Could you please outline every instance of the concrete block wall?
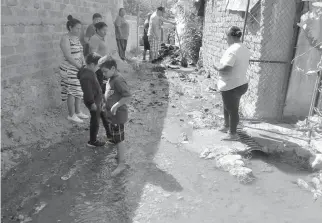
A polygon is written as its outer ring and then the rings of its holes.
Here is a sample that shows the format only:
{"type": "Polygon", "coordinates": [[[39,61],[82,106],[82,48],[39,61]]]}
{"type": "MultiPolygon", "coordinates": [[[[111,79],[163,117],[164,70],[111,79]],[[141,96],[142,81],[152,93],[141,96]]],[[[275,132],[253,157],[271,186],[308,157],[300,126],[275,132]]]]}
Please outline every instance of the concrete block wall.
{"type": "MultiPolygon", "coordinates": [[[[251,51],[252,55],[252,59],[261,60],[288,61],[293,33],[293,24],[295,13],[295,1],[291,0],[260,0],[251,12],[253,16],[250,16],[247,22],[247,28],[245,34],[245,44],[251,51]]],[[[250,64],[247,74],[250,80],[249,89],[242,99],[241,107],[241,111],[245,117],[275,119],[281,103],[282,84],[287,72],[287,65],[283,64],[271,64],[254,62],[250,64]]],[[[243,28],[244,22],[244,18],[241,13],[229,11],[225,11],[225,0],[220,0],[212,1],[208,0],[206,4],[204,28],[203,49],[203,62],[206,70],[216,78],[217,74],[212,65],[216,60],[218,63],[223,53],[227,49],[226,34],[227,29],[233,25],[243,28]]]]}
{"type": "MultiPolygon", "coordinates": [[[[82,21],[85,30],[87,25],[91,23],[93,13],[97,12],[101,13],[111,29],[108,38],[115,41],[112,23],[117,13],[119,7],[122,1],[118,0],[7,0],[2,0],[1,5],[1,79],[2,84],[1,93],[2,111],[1,115],[2,121],[2,130],[1,137],[2,146],[8,146],[26,142],[30,143],[33,139],[27,135],[33,130],[37,131],[41,128],[45,127],[44,131],[50,131],[50,123],[43,122],[49,114],[57,108],[59,112],[62,107],[60,93],[60,81],[59,74],[56,73],[60,63],[62,54],[59,45],[60,39],[63,34],[67,32],[66,28],[67,16],[70,14],[74,17],[82,21]]],[[[115,49],[116,43],[111,47],[115,49]]]]}

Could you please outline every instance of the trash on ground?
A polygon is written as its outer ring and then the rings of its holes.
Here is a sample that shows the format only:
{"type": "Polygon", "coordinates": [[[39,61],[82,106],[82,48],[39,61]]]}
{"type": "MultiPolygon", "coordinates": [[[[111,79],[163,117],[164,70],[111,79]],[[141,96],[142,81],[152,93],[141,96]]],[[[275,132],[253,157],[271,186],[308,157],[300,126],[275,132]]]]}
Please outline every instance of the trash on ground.
{"type": "Polygon", "coordinates": [[[37,214],[47,206],[47,203],[45,202],[40,202],[39,206],[36,207],[35,210],[34,214],[37,214]]]}

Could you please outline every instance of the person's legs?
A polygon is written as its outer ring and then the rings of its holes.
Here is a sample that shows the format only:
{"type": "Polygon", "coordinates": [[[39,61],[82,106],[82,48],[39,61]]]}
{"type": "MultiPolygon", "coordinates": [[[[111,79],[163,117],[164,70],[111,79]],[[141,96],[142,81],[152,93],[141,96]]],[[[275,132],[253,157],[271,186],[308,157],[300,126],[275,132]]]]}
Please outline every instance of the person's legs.
{"type": "Polygon", "coordinates": [[[67,105],[68,109],[69,117],[73,117],[75,113],[75,97],[73,95],[69,94],[68,93],[67,101],[67,105]]]}
{"type": "Polygon", "coordinates": [[[124,134],[125,136],[124,129],[124,124],[117,124],[119,125],[110,124],[112,138],[111,142],[112,142],[116,145],[117,151],[117,157],[118,165],[116,169],[112,172],[112,176],[115,176],[119,174],[124,170],[126,169],[125,157],[125,153],[124,134]]]}
{"type": "Polygon", "coordinates": [[[143,61],[147,60],[146,59],[146,54],[147,50],[145,49],[144,48],[143,55],[143,61]]]}
{"type": "Polygon", "coordinates": [[[79,98],[75,97],[75,113],[77,114],[81,113],[80,108],[81,102],[81,98],[79,98]]]}
{"type": "Polygon", "coordinates": [[[230,104],[230,92],[228,91],[223,91],[222,93],[221,91],[223,103],[224,125],[219,131],[227,133],[229,131],[230,123],[230,114],[229,110],[230,104]]]}
{"type": "Polygon", "coordinates": [[[112,176],[116,176],[123,172],[126,168],[125,157],[125,147],[124,142],[121,142],[116,145],[117,149],[118,166],[117,167],[111,174],[112,176]]]}
{"type": "Polygon", "coordinates": [[[125,38],[123,41],[123,45],[122,43],[123,47],[123,58],[125,61],[126,57],[126,53],[127,45],[127,41],[125,38]]]}
{"type": "Polygon", "coordinates": [[[116,39],[118,50],[119,55],[122,60],[121,52],[122,48],[120,39],[116,39]]]}
{"type": "Polygon", "coordinates": [[[99,129],[99,115],[98,111],[90,111],[91,116],[90,121],[90,142],[93,143],[97,141],[97,136],[99,129]]]}
{"type": "Polygon", "coordinates": [[[240,86],[234,89],[234,93],[233,97],[235,98],[234,102],[232,109],[234,113],[233,112],[233,117],[232,117],[234,125],[232,131],[236,133],[237,131],[237,127],[239,123],[239,110],[240,100],[242,96],[243,95],[247,92],[248,88],[248,84],[246,84],[241,86],[240,86]]]}
{"type": "Polygon", "coordinates": [[[150,56],[149,61],[153,61],[155,58],[155,51],[154,53],[155,49],[155,40],[153,38],[149,38],[150,52],[150,56]]]}
{"type": "MultiPolygon", "coordinates": [[[[227,91],[223,91],[222,94],[223,102],[224,106],[224,110],[225,122],[226,127],[229,127],[229,136],[224,138],[224,140],[234,139],[234,140],[238,138],[236,134],[236,130],[237,124],[235,123],[236,121],[236,102],[237,104],[236,98],[234,93],[234,89],[227,91]]],[[[228,132],[228,128],[224,130],[226,131],[224,132],[228,132]]],[[[237,116],[238,114],[238,109],[237,111],[237,116]]]]}
{"type": "Polygon", "coordinates": [[[223,128],[229,128],[229,121],[230,123],[229,113],[227,109],[227,106],[229,106],[229,91],[227,95],[227,92],[221,92],[223,103],[223,108],[224,120],[224,124],[223,128]]]}
{"type": "Polygon", "coordinates": [[[99,132],[99,126],[100,114],[101,112],[99,106],[97,106],[97,110],[95,111],[90,111],[91,116],[90,123],[90,139],[88,143],[86,144],[90,147],[100,147],[105,145],[105,142],[100,142],[102,141],[97,140],[98,130],[99,132]]]}
{"type": "Polygon", "coordinates": [[[239,122],[239,108],[240,96],[238,94],[231,96],[231,100],[230,115],[230,134],[234,135],[237,134],[237,126],[239,122]]]}
{"type": "Polygon", "coordinates": [[[112,138],[111,128],[110,124],[106,115],[106,112],[102,111],[101,110],[100,115],[105,131],[106,131],[107,140],[110,141],[112,138]]]}
{"type": "Polygon", "coordinates": [[[229,119],[230,136],[225,139],[230,140],[234,140],[238,138],[237,133],[237,126],[239,122],[239,107],[241,96],[246,93],[246,92],[248,88],[248,84],[245,84],[234,89],[227,91],[224,93],[224,97],[226,102],[226,108],[229,114],[229,119]]]}

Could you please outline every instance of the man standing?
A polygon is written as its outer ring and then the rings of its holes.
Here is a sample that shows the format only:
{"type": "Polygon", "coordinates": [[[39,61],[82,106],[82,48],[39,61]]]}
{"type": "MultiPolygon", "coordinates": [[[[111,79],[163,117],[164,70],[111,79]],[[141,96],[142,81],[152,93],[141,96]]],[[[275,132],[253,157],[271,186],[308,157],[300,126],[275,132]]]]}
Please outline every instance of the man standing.
{"type": "Polygon", "coordinates": [[[126,59],[125,54],[127,45],[127,41],[129,36],[129,23],[126,21],[125,16],[125,10],[124,8],[120,8],[119,10],[119,14],[116,19],[114,23],[115,29],[116,40],[118,48],[119,55],[122,60],[124,60],[126,59]]]}
{"type": "Polygon", "coordinates": [[[86,57],[89,53],[89,41],[92,36],[96,34],[95,24],[102,21],[102,15],[98,13],[95,13],[92,18],[93,22],[93,23],[88,26],[86,30],[86,32],[84,38],[85,45],[84,48],[84,56],[86,57]]]}
{"type": "Polygon", "coordinates": [[[152,61],[152,63],[158,58],[158,54],[161,46],[161,27],[163,22],[169,23],[175,25],[176,25],[176,23],[165,19],[163,18],[163,14],[165,10],[164,7],[158,7],[157,9],[152,15],[149,22],[148,37],[150,46],[151,56],[150,61],[152,61]]]}

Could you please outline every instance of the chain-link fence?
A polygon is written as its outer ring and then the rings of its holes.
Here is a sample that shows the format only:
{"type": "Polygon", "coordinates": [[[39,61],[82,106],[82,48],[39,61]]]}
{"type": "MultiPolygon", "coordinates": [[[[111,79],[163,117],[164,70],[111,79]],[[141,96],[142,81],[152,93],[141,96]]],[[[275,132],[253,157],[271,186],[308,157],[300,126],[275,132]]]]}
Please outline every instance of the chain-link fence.
{"type": "Polygon", "coordinates": [[[243,101],[242,111],[245,116],[260,118],[267,118],[276,119],[281,118],[283,111],[287,89],[287,85],[291,72],[291,61],[294,56],[295,48],[297,37],[297,31],[296,24],[300,17],[300,8],[299,1],[291,0],[259,0],[256,4],[251,6],[245,16],[244,42],[252,53],[250,67],[248,71],[248,75],[250,79],[250,83],[249,92],[244,96],[243,101]]]}

